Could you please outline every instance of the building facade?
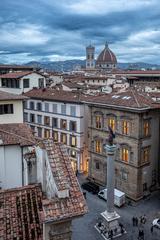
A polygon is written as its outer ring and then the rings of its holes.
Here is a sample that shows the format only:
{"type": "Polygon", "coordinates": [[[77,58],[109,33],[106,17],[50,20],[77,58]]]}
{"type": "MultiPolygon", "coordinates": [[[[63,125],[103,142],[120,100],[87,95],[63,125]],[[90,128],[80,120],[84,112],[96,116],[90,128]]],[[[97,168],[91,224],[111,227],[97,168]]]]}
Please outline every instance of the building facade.
{"type": "Polygon", "coordinates": [[[150,192],[153,188],[157,186],[160,173],[158,169],[160,159],[159,156],[159,133],[160,119],[159,110],[153,109],[153,105],[147,97],[146,99],[143,95],[128,91],[128,92],[116,94],[111,94],[103,96],[97,97],[93,103],[89,105],[90,112],[89,117],[90,156],[89,171],[89,179],[98,183],[106,187],[107,162],[106,164],[106,153],[103,147],[108,136],[108,126],[110,126],[116,133],[117,153],[115,163],[115,187],[120,190],[126,193],[126,195],[135,200],[139,199],[150,192]]]}
{"type": "Polygon", "coordinates": [[[44,76],[39,73],[35,72],[28,72],[24,71],[26,72],[13,72],[0,75],[0,90],[11,93],[16,94],[21,94],[24,92],[26,92],[34,88],[34,87],[38,88],[42,88],[46,87],[46,81],[44,76]]]}
{"type": "Polygon", "coordinates": [[[88,126],[87,122],[88,116],[88,110],[86,105],[80,102],[79,97],[76,93],[64,91],[53,90],[45,89],[46,90],[38,89],[34,89],[26,94],[30,99],[26,101],[24,109],[24,115],[25,121],[32,129],[37,137],[42,138],[53,138],[55,142],[61,142],[67,146],[68,151],[72,164],[73,169],[83,172],[88,172],[88,126]]]}

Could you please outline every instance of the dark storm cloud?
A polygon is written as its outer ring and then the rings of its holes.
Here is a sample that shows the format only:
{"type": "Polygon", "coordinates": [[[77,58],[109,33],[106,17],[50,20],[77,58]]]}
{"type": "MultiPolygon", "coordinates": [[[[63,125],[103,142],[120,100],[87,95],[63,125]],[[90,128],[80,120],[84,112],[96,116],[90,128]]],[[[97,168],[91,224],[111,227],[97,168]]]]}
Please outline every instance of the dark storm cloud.
{"type": "Polygon", "coordinates": [[[33,60],[49,59],[53,60],[84,57],[85,53],[85,46],[91,42],[96,45],[97,54],[103,48],[103,44],[107,40],[120,61],[135,61],[146,60],[152,62],[158,62],[157,53],[160,49],[159,45],[160,31],[160,23],[159,14],[160,8],[157,0],[135,0],[134,3],[129,3],[125,0],[83,0],[79,1],[69,0],[62,0],[58,2],[54,0],[23,0],[19,1],[15,0],[0,0],[0,27],[1,31],[0,44],[0,62],[4,61],[13,62],[11,61],[22,62],[33,60]]]}

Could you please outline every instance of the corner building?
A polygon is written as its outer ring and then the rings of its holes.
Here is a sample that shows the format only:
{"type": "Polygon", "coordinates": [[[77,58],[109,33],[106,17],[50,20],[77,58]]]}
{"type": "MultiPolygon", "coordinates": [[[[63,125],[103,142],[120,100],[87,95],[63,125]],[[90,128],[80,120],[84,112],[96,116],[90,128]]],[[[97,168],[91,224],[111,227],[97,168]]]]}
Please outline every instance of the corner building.
{"type": "Polygon", "coordinates": [[[102,95],[97,97],[93,97],[92,102],[88,102],[90,111],[89,123],[89,135],[90,139],[89,144],[90,157],[89,168],[89,179],[101,185],[106,186],[107,172],[106,153],[103,147],[108,137],[108,126],[112,127],[116,134],[117,151],[115,163],[115,187],[120,190],[126,193],[127,196],[134,200],[138,200],[149,193],[152,189],[156,188],[158,184],[159,174],[158,166],[160,161],[159,154],[159,137],[160,115],[160,111],[153,101],[147,97],[132,90],[126,92],[114,94],[102,95]]]}

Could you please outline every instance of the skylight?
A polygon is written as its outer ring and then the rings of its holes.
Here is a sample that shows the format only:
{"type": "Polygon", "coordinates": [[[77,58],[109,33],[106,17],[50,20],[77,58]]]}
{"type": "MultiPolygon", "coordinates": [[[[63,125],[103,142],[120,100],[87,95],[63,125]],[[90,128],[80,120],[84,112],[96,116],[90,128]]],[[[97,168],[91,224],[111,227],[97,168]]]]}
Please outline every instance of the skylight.
{"type": "Polygon", "coordinates": [[[113,95],[112,98],[116,98],[116,99],[120,97],[119,95],[113,95]]]}

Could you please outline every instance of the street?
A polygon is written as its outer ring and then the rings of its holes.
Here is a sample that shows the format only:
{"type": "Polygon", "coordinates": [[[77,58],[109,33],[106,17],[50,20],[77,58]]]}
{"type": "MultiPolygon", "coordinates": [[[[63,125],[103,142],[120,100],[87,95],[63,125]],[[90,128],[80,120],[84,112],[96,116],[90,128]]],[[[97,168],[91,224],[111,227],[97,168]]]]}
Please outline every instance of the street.
{"type": "MultiPolygon", "coordinates": [[[[126,204],[120,208],[115,207],[115,209],[121,217],[119,222],[123,224],[127,232],[126,234],[116,239],[123,240],[134,240],[138,239],[138,235],[139,227],[133,227],[132,222],[132,217],[138,217],[138,219],[145,214],[147,218],[146,223],[141,225],[144,231],[144,240],[160,240],[160,229],[153,228],[153,233],[150,231],[152,224],[153,219],[160,217],[160,192],[156,192],[152,193],[152,195],[144,200],[142,200],[136,203],[135,202],[130,206],[126,204]]],[[[94,227],[96,223],[100,216],[100,213],[106,211],[106,202],[103,200],[98,198],[98,196],[88,192],[86,194],[86,200],[88,205],[89,211],[86,215],[78,219],[74,219],[72,226],[73,235],[73,240],[99,240],[103,239],[99,233],[98,233],[94,227]]]]}

